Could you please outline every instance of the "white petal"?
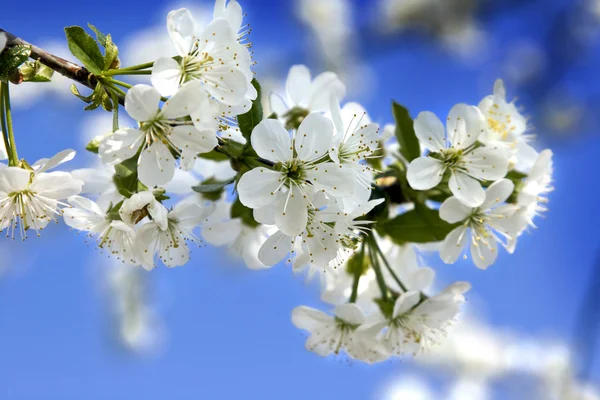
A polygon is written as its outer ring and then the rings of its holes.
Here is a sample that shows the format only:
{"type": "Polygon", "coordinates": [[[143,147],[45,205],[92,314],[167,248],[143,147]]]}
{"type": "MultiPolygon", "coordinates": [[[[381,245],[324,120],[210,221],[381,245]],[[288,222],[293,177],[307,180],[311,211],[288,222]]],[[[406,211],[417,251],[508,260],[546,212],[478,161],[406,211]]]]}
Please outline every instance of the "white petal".
{"type": "Polygon", "coordinates": [[[456,197],[465,204],[473,208],[481,205],[485,199],[485,192],[481,186],[480,182],[466,174],[458,171],[453,171],[449,181],[449,188],[456,197]]]}
{"type": "Polygon", "coordinates": [[[231,219],[233,220],[220,221],[210,224],[204,224],[202,231],[202,235],[207,242],[215,246],[222,246],[231,243],[238,238],[242,229],[241,220],[237,219],[231,219]]]}
{"type": "Polygon", "coordinates": [[[145,135],[143,132],[137,129],[127,128],[125,129],[119,129],[112,134],[104,138],[100,144],[99,149],[99,154],[101,157],[103,163],[110,164],[119,163],[132,157],[136,154],[143,142],[145,135]]]}
{"type": "Polygon", "coordinates": [[[513,182],[507,179],[502,179],[495,182],[487,188],[486,192],[486,196],[484,201],[480,207],[483,211],[494,207],[500,204],[505,202],[512,193],[514,189],[514,185],[513,182]]]}
{"type": "Polygon", "coordinates": [[[191,50],[194,39],[194,32],[195,30],[192,16],[189,10],[183,8],[181,9],[170,11],[167,17],[167,28],[173,43],[176,48],[178,55],[183,56],[187,55],[191,50]]]}
{"type": "Polygon", "coordinates": [[[276,162],[285,162],[292,159],[292,146],[289,132],[285,129],[280,121],[273,119],[265,119],[258,124],[254,129],[251,136],[251,142],[254,149],[260,157],[276,162]]]}
{"type": "Polygon", "coordinates": [[[453,264],[458,258],[462,252],[466,244],[468,238],[468,234],[466,226],[459,226],[449,233],[444,240],[441,247],[440,252],[440,256],[443,261],[447,264],[453,264]]]}
{"type": "Polygon", "coordinates": [[[260,249],[258,255],[259,260],[266,266],[272,266],[285,259],[286,255],[290,252],[291,246],[292,238],[279,231],[277,231],[267,239],[260,249]]]}
{"type": "Polygon", "coordinates": [[[253,216],[256,221],[262,224],[269,225],[275,225],[275,220],[274,209],[271,205],[263,207],[253,209],[253,216]]]}
{"type": "Polygon", "coordinates": [[[58,153],[49,159],[39,160],[32,166],[37,172],[35,173],[44,172],[57,166],[65,162],[72,160],[75,156],[76,152],[71,149],[67,149],[58,153]],[[39,169],[35,168],[40,165],[39,169]]]}
{"type": "Polygon", "coordinates": [[[320,113],[311,113],[303,120],[299,127],[295,137],[295,147],[297,154],[297,158],[304,161],[318,160],[328,153],[333,135],[333,125],[331,121],[320,113]]]}
{"type": "Polygon", "coordinates": [[[113,182],[112,180],[113,172],[108,170],[109,169],[98,167],[100,168],[83,168],[70,171],[74,179],[82,180],[84,182],[84,186],[82,192],[93,194],[101,194],[113,187],[113,182]]]}
{"type": "Polygon", "coordinates": [[[296,236],[301,234],[306,228],[308,220],[308,201],[298,189],[291,188],[287,193],[279,193],[274,208],[275,224],[280,230],[280,231],[289,236],[296,236]]]}
{"type": "Polygon", "coordinates": [[[485,269],[494,263],[497,257],[497,243],[495,238],[491,235],[485,238],[480,238],[480,240],[472,241],[470,250],[473,261],[476,266],[481,269],[485,269]]]}
{"type": "Polygon", "coordinates": [[[151,81],[153,86],[159,91],[162,96],[172,96],[178,90],[181,79],[181,66],[177,61],[169,57],[159,57],[154,63],[152,68],[151,81]]]}
{"type": "Polygon", "coordinates": [[[453,224],[465,220],[473,212],[473,208],[467,206],[457,198],[453,196],[448,198],[444,201],[440,207],[439,212],[440,218],[447,222],[453,224]]]}
{"type": "MultiPolygon", "coordinates": [[[[303,65],[295,65],[290,68],[286,83],[286,87],[287,93],[294,105],[300,105],[302,102],[307,100],[311,84],[311,74],[309,69],[303,65]]],[[[305,106],[308,104],[301,104],[305,106]]]]}
{"type": "Polygon", "coordinates": [[[168,119],[172,119],[181,118],[192,114],[197,111],[201,104],[203,99],[204,90],[201,83],[198,81],[191,81],[186,83],[169,99],[165,103],[162,108],[162,115],[168,119]]]}
{"type": "Polygon", "coordinates": [[[345,303],[347,304],[338,305],[335,309],[335,315],[339,318],[348,323],[354,325],[361,325],[365,322],[365,318],[364,314],[360,308],[354,303],[345,303]]]}
{"type": "Polygon", "coordinates": [[[173,242],[173,237],[164,232],[160,232],[158,233],[164,237],[161,241],[162,248],[159,248],[158,253],[160,258],[165,265],[170,268],[185,265],[189,260],[189,248],[185,241],[181,238],[177,238],[173,242]]]}
{"type": "Polygon", "coordinates": [[[425,111],[418,114],[418,115],[414,122],[414,127],[415,133],[420,142],[424,147],[433,152],[438,152],[445,148],[445,131],[442,123],[436,115],[429,111],[425,111]]]}
{"type": "Polygon", "coordinates": [[[83,182],[72,178],[70,174],[66,172],[52,172],[48,173],[40,173],[35,175],[31,187],[32,191],[45,197],[57,200],[64,199],[68,197],[76,195],[80,193],[83,186],[83,182]]]}
{"type": "Polygon", "coordinates": [[[269,96],[269,101],[271,112],[277,113],[278,117],[279,117],[286,113],[289,109],[289,108],[285,101],[280,95],[273,92],[271,92],[269,96]]]}
{"type": "Polygon", "coordinates": [[[226,65],[217,65],[202,73],[201,79],[207,92],[211,94],[215,99],[224,104],[234,106],[238,105],[244,101],[248,88],[250,84],[247,80],[245,74],[239,68],[226,65]]]}
{"type": "Polygon", "coordinates": [[[523,172],[529,171],[533,166],[535,162],[538,157],[538,153],[533,147],[523,140],[518,140],[516,144],[516,154],[517,162],[515,168],[516,169],[523,172]]]}
{"type": "Polygon", "coordinates": [[[230,0],[226,6],[226,0],[216,0],[214,9],[213,14],[213,18],[217,18],[221,17],[226,19],[229,23],[232,29],[237,33],[241,28],[242,21],[243,17],[242,8],[236,0],[230,0]]]}
{"type": "Polygon", "coordinates": [[[238,184],[237,188],[240,200],[246,207],[253,208],[258,208],[266,206],[275,200],[276,191],[280,184],[281,172],[273,171],[262,167],[256,168],[243,174],[238,184]]]}
{"type": "Polygon", "coordinates": [[[448,116],[446,127],[447,134],[453,148],[461,149],[467,148],[476,142],[480,134],[484,132],[486,126],[486,122],[481,112],[477,107],[464,104],[456,104],[451,110],[448,116]]]}
{"type": "Polygon", "coordinates": [[[320,164],[315,168],[307,171],[306,176],[309,181],[317,188],[330,194],[337,197],[348,197],[354,195],[354,173],[350,168],[330,162],[320,164]]]}
{"type": "Polygon", "coordinates": [[[468,174],[480,179],[489,180],[496,180],[504,177],[507,173],[509,160],[506,152],[504,149],[488,146],[482,146],[470,152],[464,156],[466,170],[468,174]]]}
{"type": "Polygon", "coordinates": [[[125,100],[125,108],[128,114],[134,119],[141,122],[151,120],[157,113],[159,104],[161,97],[160,93],[153,87],[145,84],[140,84],[132,87],[127,93],[125,100]]]}
{"type": "Polygon", "coordinates": [[[408,181],[411,187],[416,190],[427,190],[436,187],[442,179],[445,169],[443,163],[438,160],[431,157],[418,157],[411,162],[408,167],[407,176],[408,181]]]}
{"type": "Polygon", "coordinates": [[[210,152],[212,150],[216,147],[218,143],[216,135],[212,131],[206,130],[199,131],[193,126],[187,126],[183,125],[174,127],[170,134],[170,138],[173,144],[181,150],[182,154],[180,160],[183,169],[190,171],[193,167],[197,154],[210,152]]]}
{"type": "Polygon", "coordinates": [[[292,322],[297,328],[313,332],[319,329],[324,325],[329,324],[334,324],[334,321],[333,317],[313,308],[302,306],[292,309],[292,322]]]}
{"type": "Polygon", "coordinates": [[[138,171],[139,179],[142,183],[150,188],[166,184],[173,178],[175,169],[175,161],[168,147],[161,141],[156,141],[142,151],[139,158],[138,171]]]}
{"type": "Polygon", "coordinates": [[[0,193],[4,198],[9,193],[25,189],[28,185],[29,181],[31,177],[31,172],[17,167],[7,167],[0,170],[0,193]]]}
{"type": "Polygon", "coordinates": [[[310,111],[316,111],[325,112],[329,111],[330,101],[331,95],[334,95],[337,99],[341,99],[344,97],[346,90],[344,84],[339,79],[335,73],[331,72],[324,72],[315,77],[315,78],[310,86],[310,91],[308,95],[308,101],[307,106],[310,111]]]}
{"type": "Polygon", "coordinates": [[[419,303],[420,299],[420,293],[412,291],[410,292],[406,292],[401,294],[396,301],[394,305],[393,313],[393,317],[395,318],[408,312],[419,303]]]}
{"type": "Polygon", "coordinates": [[[144,225],[136,232],[133,246],[135,255],[145,269],[149,270],[155,267],[154,259],[154,255],[157,249],[159,229],[155,223],[148,223],[144,225]]]}

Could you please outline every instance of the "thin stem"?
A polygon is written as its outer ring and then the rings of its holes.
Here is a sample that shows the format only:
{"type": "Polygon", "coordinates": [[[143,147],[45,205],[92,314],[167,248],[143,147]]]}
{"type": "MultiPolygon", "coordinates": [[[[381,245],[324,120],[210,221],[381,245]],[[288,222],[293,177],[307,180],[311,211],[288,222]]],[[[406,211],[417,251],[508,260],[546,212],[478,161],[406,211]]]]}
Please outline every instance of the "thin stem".
{"type": "Polygon", "coordinates": [[[8,132],[8,139],[10,143],[9,165],[14,166],[18,166],[18,157],[12,121],[12,114],[10,101],[9,84],[2,85],[3,108],[5,119],[3,126],[6,125],[6,129],[8,132]]]}
{"type": "Polygon", "coordinates": [[[0,120],[3,137],[4,142],[6,151],[9,158],[11,157],[11,146],[10,141],[8,135],[8,130],[6,124],[4,106],[4,97],[3,93],[4,89],[4,85],[8,85],[8,83],[4,83],[0,81],[0,120]]]}
{"type": "Polygon", "coordinates": [[[146,69],[151,68],[154,66],[154,62],[149,62],[145,63],[132,66],[120,68],[121,69],[109,70],[112,71],[134,71],[146,69]]]}
{"type": "Polygon", "coordinates": [[[371,263],[376,275],[376,279],[380,290],[382,295],[383,300],[388,300],[388,291],[387,286],[385,282],[385,279],[381,270],[379,262],[375,254],[373,254],[377,251],[373,249],[373,239],[370,235],[366,237],[370,244],[369,247],[369,255],[371,263]]]}
{"type": "MultiPolygon", "coordinates": [[[[358,295],[358,288],[360,279],[362,274],[361,275],[362,270],[357,268],[354,272],[354,278],[351,295],[350,298],[350,303],[355,303],[358,295]]],[[[361,246],[361,250],[359,254],[361,268],[364,262],[364,256],[366,244],[365,245],[364,240],[361,246]]]]}
{"type": "Polygon", "coordinates": [[[118,69],[114,70],[110,70],[103,72],[102,76],[106,76],[125,75],[151,75],[152,71],[148,70],[131,70],[118,69]]]}
{"type": "Polygon", "coordinates": [[[383,261],[384,264],[392,276],[403,292],[407,292],[408,290],[398,277],[389,264],[385,256],[382,251],[379,247],[375,240],[372,240],[373,246],[383,261]]]}
{"type": "Polygon", "coordinates": [[[108,82],[113,83],[117,85],[121,86],[125,88],[130,89],[134,86],[132,85],[127,83],[119,80],[113,79],[115,78],[110,78],[108,81],[108,82]]]}

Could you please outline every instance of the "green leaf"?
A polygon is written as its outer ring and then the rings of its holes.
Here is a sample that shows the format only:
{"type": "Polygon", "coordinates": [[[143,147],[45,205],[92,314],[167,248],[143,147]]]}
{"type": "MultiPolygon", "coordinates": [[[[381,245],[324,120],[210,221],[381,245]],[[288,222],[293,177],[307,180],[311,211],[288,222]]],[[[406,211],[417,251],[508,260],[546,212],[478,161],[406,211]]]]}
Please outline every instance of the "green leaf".
{"type": "Polygon", "coordinates": [[[93,25],[89,23],[88,22],[88,26],[96,35],[96,37],[99,43],[104,47],[106,47],[107,40],[107,36],[105,35],[101,32],[93,25]]]}
{"type": "Polygon", "coordinates": [[[91,72],[95,74],[100,74],[104,67],[104,58],[96,42],[89,34],[85,32],[83,28],[78,26],[65,27],[65,31],[68,43],[68,47],[73,55],[82,62],[85,67],[91,72]]]}
{"type": "Polygon", "coordinates": [[[217,191],[221,191],[224,187],[234,182],[234,179],[232,179],[228,181],[223,181],[219,182],[219,181],[212,183],[206,183],[206,181],[198,185],[192,187],[193,190],[199,193],[208,193],[217,191]]]}
{"type": "Polygon", "coordinates": [[[252,107],[247,113],[237,116],[239,128],[243,135],[249,143],[251,134],[253,130],[263,118],[263,111],[261,101],[261,89],[259,84],[257,80],[253,78],[252,83],[256,89],[258,94],[256,99],[252,101],[252,107]]]}
{"type": "Polygon", "coordinates": [[[41,63],[38,59],[35,61],[28,61],[21,65],[20,70],[23,77],[23,82],[50,82],[54,71],[50,68],[41,63]]]}
{"type": "Polygon", "coordinates": [[[0,54],[0,81],[8,82],[11,76],[16,70],[20,66],[27,61],[31,53],[31,48],[28,46],[19,45],[6,48],[0,54]]]}
{"type": "Polygon", "coordinates": [[[260,225],[253,217],[253,210],[245,206],[240,202],[238,197],[232,205],[230,213],[232,219],[235,218],[240,218],[244,225],[251,227],[256,227],[260,225]]]}
{"type": "Polygon", "coordinates": [[[86,146],[85,149],[95,154],[98,154],[99,150],[100,140],[96,139],[92,139],[86,146]]]}
{"type": "Polygon", "coordinates": [[[393,102],[392,109],[396,124],[396,128],[395,135],[400,146],[400,152],[409,162],[420,156],[420,145],[414,131],[414,122],[406,108],[395,102],[393,102]]]}
{"type": "Polygon", "coordinates": [[[119,193],[128,198],[133,194],[140,190],[140,186],[138,182],[137,164],[139,155],[137,154],[131,158],[126,160],[121,163],[114,166],[115,172],[113,176],[113,181],[119,193]]]}
{"type": "Polygon", "coordinates": [[[415,208],[390,220],[378,224],[377,229],[382,233],[389,235],[392,240],[398,244],[411,243],[423,243],[439,241],[443,240],[450,231],[459,225],[457,224],[450,224],[441,219],[437,210],[433,210],[421,203],[415,203],[415,208]]]}
{"type": "Polygon", "coordinates": [[[223,153],[213,150],[207,153],[202,153],[197,156],[204,159],[220,162],[221,161],[225,161],[229,159],[228,156],[223,153]]]}

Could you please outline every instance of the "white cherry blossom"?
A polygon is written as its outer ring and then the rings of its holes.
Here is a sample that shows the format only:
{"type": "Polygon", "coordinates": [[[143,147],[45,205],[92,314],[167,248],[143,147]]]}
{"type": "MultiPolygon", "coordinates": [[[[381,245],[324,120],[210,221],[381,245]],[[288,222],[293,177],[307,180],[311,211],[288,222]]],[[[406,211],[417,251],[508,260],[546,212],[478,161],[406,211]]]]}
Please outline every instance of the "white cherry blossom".
{"type": "Polygon", "coordinates": [[[306,342],[307,349],[323,357],[336,354],[343,350],[350,356],[369,363],[383,360],[387,357],[382,346],[375,341],[361,343],[368,338],[356,334],[358,327],[365,323],[366,319],[361,309],[355,304],[349,303],[336,306],[334,317],[315,309],[303,306],[295,308],[292,312],[292,321],[297,328],[309,331],[310,335],[306,342]]]}
{"type": "MultiPolygon", "coordinates": [[[[160,221],[154,221],[144,224],[137,232],[134,244],[137,255],[143,267],[149,270],[155,268],[155,255],[168,267],[174,267],[186,264],[189,260],[190,252],[187,241],[191,241],[200,244],[202,240],[194,233],[194,229],[202,223],[213,212],[213,207],[204,207],[186,200],[177,204],[172,210],[168,211],[166,228],[162,227],[160,221]]],[[[160,203],[158,207],[164,207],[160,203]]]]}
{"type": "Polygon", "coordinates": [[[305,65],[295,65],[290,68],[287,78],[286,85],[286,96],[283,97],[275,93],[271,93],[269,100],[271,111],[276,113],[284,122],[290,122],[295,125],[311,112],[326,112],[330,111],[330,100],[333,95],[337,99],[342,99],[346,91],[345,86],[340,80],[336,74],[332,72],[323,72],[312,79],[310,70],[305,65]]]}
{"type": "Polygon", "coordinates": [[[164,230],[167,229],[167,214],[168,212],[162,204],[156,200],[154,194],[150,191],[143,191],[134,194],[129,198],[124,200],[119,210],[119,214],[122,221],[131,226],[135,226],[139,222],[148,216],[157,224],[164,230]]]}
{"type": "Polygon", "coordinates": [[[119,129],[102,141],[99,148],[99,153],[104,163],[116,164],[135,156],[140,151],[138,161],[139,180],[149,187],[164,185],[172,179],[175,171],[175,158],[171,152],[178,153],[181,169],[190,170],[194,165],[197,154],[211,151],[217,144],[216,136],[209,130],[198,130],[189,122],[182,119],[196,111],[200,104],[200,98],[197,94],[197,83],[191,82],[185,85],[159,109],[159,104],[161,97],[157,90],[147,85],[137,85],[128,91],[125,101],[125,108],[130,116],[139,122],[139,128],[119,129]]]}
{"type": "Polygon", "coordinates": [[[83,185],[82,181],[73,178],[69,173],[57,171],[53,172],[44,172],[59,164],[64,158],[62,152],[53,158],[41,160],[34,164],[36,171],[15,167],[0,167],[0,231],[7,230],[7,237],[14,237],[17,228],[22,239],[27,238],[27,231],[32,228],[39,237],[41,231],[52,221],[57,222],[61,214],[61,207],[68,206],[62,200],[79,193],[83,185]]]}
{"type": "Polygon", "coordinates": [[[243,174],[237,186],[241,203],[253,209],[269,206],[274,218],[274,222],[283,234],[291,236],[299,235],[308,225],[308,211],[311,206],[309,196],[316,190],[334,197],[352,196],[354,189],[353,175],[350,169],[332,162],[326,162],[333,132],[332,123],[325,117],[317,113],[311,113],[303,121],[297,131],[293,140],[289,133],[278,120],[268,119],[260,122],[254,130],[251,137],[252,146],[259,156],[276,163],[274,169],[259,167],[243,174]]]}
{"type": "Polygon", "coordinates": [[[250,88],[251,84],[252,74],[250,67],[252,63],[250,54],[247,48],[238,42],[236,32],[233,31],[229,20],[225,18],[217,18],[207,25],[199,36],[195,36],[195,26],[190,12],[186,9],[180,9],[169,12],[167,19],[167,27],[173,43],[180,58],[179,62],[171,57],[161,57],[155,61],[152,71],[152,82],[162,95],[168,96],[174,94],[180,86],[190,81],[202,82],[196,93],[199,98],[202,94],[209,95],[221,103],[234,106],[244,103],[248,106],[250,100],[256,99],[256,91],[250,88]]]}
{"type": "Polygon", "coordinates": [[[65,223],[70,227],[77,230],[87,232],[89,237],[94,238],[99,248],[104,249],[118,259],[128,264],[139,265],[138,261],[135,254],[133,245],[135,236],[135,232],[134,228],[123,222],[118,220],[112,219],[100,208],[98,204],[91,200],[81,196],[71,196],[68,200],[71,207],[63,210],[65,223]]]}
{"type": "Polygon", "coordinates": [[[453,322],[460,310],[461,306],[465,301],[463,294],[471,288],[467,282],[457,282],[450,285],[437,295],[423,300],[419,292],[411,291],[403,293],[396,300],[391,314],[388,318],[381,314],[371,322],[361,327],[358,331],[365,329],[371,330],[371,332],[378,333],[379,339],[386,348],[390,355],[416,354],[431,348],[439,342],[446,334],[447,329],[453,322]]]}
{"type": "Polygon", "coordinates": [[[361,203],[369,201],[373,179],[373,170],[364,161],[372,156],[379,147],[379,126],[371,121],[363,107],[356,103],[347,103],[341,109],[336,97],[331,96],[331,115],[335,129],[329,154],[334,162],[345,165],[353,171],[355,184],[354,193],[351,199],[344,202],[342,208],[351,208],[361,203]]]}
{"type": "Polygon", "coordinates": [[[474,207],[481,205],[485,198],[485,193],[479,181],[484,180],[494,181],[504,177],[507,173],[508,163],[508,157],[505,150],[495,147],[485,146],[477,147],[477,141],[479,137],[486,129],[484,118],[478,108],[464,104],[458,104],[452,108],[447,119],[446,134],[440,120],[432,112],[421,112],[417,117],[414,124],[415,133],[422,145],[430,151],[429,155],[416,158],[409,164],[407,175],[410,186],[417,190],[426,190],[436,187],[441,181],[446,170],[450,170],[449,188],[458,199],[467,205],[474,207]]]}
{"type": "Polygon", "coordinates": [[[467,245],[469,245],[473,261],[478,268],[485,269],[495,262],[498,254],[498,242],[506,246],[502,241],[514,239],[524,226],[526,222],[519,211],[519,206],[514,204],[505,204],[505,202],[513,192],[515,186],[510,180],[502,179],[494,183],[486,190],[484,202],[478,207],[472,208],[465,205],[455,197],[448,198],[441,206],[439,212],[441,218],[450,223],[462,222],[460,226],[451,231],[444,240],[440,251],[440,255],[443,261],[448,264],[454,263],[467,245]]]}
{"type": "Polygon", "coordinates": [[[555,189],[552,186],[553,162],[552,160],[553,154],[551,150],[547,149],[539,153],[528,175],[524,180],[517,197],[517,203],[523,206],[524,210],[524,215],[530,226],[536,227],[533,221],[534,217],[540,216],[543,212],[547,211],[546,204],[548,201],[547,194],[555,189]]]}
{"type": "Polygon", "coordinates": [[[497,79],[494,85],[494,90],[493,94],[486,97],[480,102],[479,107],[486,119],[487,125],[487,130],[480,136],[479,140],[487,145],[496,146],[507,149],[512,156],[514,162],[520,171],[530,169],[538,154],[528,143],[534,136],[525,134],[527,129],[527,120],[519,111],[513,102],[506,102],[506,92],[503,80],[497,79]]]}

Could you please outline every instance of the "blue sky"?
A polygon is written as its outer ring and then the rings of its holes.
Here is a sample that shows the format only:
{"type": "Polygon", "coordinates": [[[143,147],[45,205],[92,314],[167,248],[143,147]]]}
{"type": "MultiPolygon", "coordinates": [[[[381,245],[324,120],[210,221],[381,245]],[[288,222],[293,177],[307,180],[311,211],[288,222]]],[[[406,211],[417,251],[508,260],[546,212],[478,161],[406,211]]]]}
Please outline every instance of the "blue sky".
{"type": "MultiPolygon", "coordinates": [[[[195,249],[191,263],[179,269],[158,268],[147,275],[151,295],[166,328],[166,345],[160,353],[140,356],[121,351],[111,339],[109,313],[97,280],[105,258],[63,225],[50,226],[40,239],[10,242],[11,273],[0,281],[0,399],[205,398],[336,398],[357,399],[378,398],[386,384],[418,369],[410,360],[387,362],[371,367],[336,359],[322,359],[304,350],[304,336],[290,322],[290,310],[299,305],[326,307],[319,302],[318,288],[294,276],[286,264],[261,272],[249,271],[214,247],[195,249]]],[[[469,261],[447,266],[433,256],[429,262],[439,273],[440,281],[467,280],[473,284],[469,305],[477,311],[475,318],[534,337],[548,337],[571,341],[576,320],[600,245],[595,233],[600,222],[594,203],[600,193],[597,174],[600,141],[597,133],[584,124],[564,137],[538,130],[538,148],[551,147],[555,154],[555,190],[550,196],[548,217],[539,220],[539,229],[523,236],[514,255],[503,254],[487,272],[475,269],[469,261]]],[[[483,23],[492,39],[488,59],[473,67],[423,38],[411,36],[384,44],[361,41],[360,58],[373,70],[373,89],[352,99],[363,103],[375,121],[391,123],[390,107],[392,97],[407,106],[414,114],[429,109],[443,118],[455,102],[476,103],[490,91],[507,46],[519,37],[540,43],[548,36],[550,18],[540,8],[556,17],[567,1],[537,1],[487,20],[483,23]]],[[[161,1],[103,1],[100,7],[95,1],[29,2],[26,15],[18,1],[2,5],[0,26],[36,44],[54,38],[62,40],[62,27],[90,22],[113,35],[116,42],[137,30],[162,23],[169,8],[161,1]]],[[[289,2],[247,0],[242,3],[252,24],[259,81],[263,70],[275,71],[282,78],[293,63],[317,64],[309,54],[310,38],[295,19],[289,2]],[[275,54],[279,61],[272,68],[267,57],[275,54]]],[[[83,167],[93,158],[83,153],[80,136],[82,104],[74,101],[54,101],[47,95],[33,107],[16,109],[14,115],[20,156],[32,161],[71,146],[81,152],[71,167],[83,167]]],[[[596,98],[599,87],[595,74],[599,65],[598,52],[592,52],[560,78],[574,96],[596,98]]],[[[525,110],[533,110],[532,123],[539,126],[534,94],[509,87],[509,97],[518,95],[525,110]]],[[[370,3],[356,1],[358,23],[365,27],[370,3]]],[[[549,80],[554,76],[551,65],[544,71],[549,80]]],[[[600,381],[600,370],[596,362],[595,378],[600,381]]],[[[0,250],[5,257],[6,243],[0,250]]]]}

